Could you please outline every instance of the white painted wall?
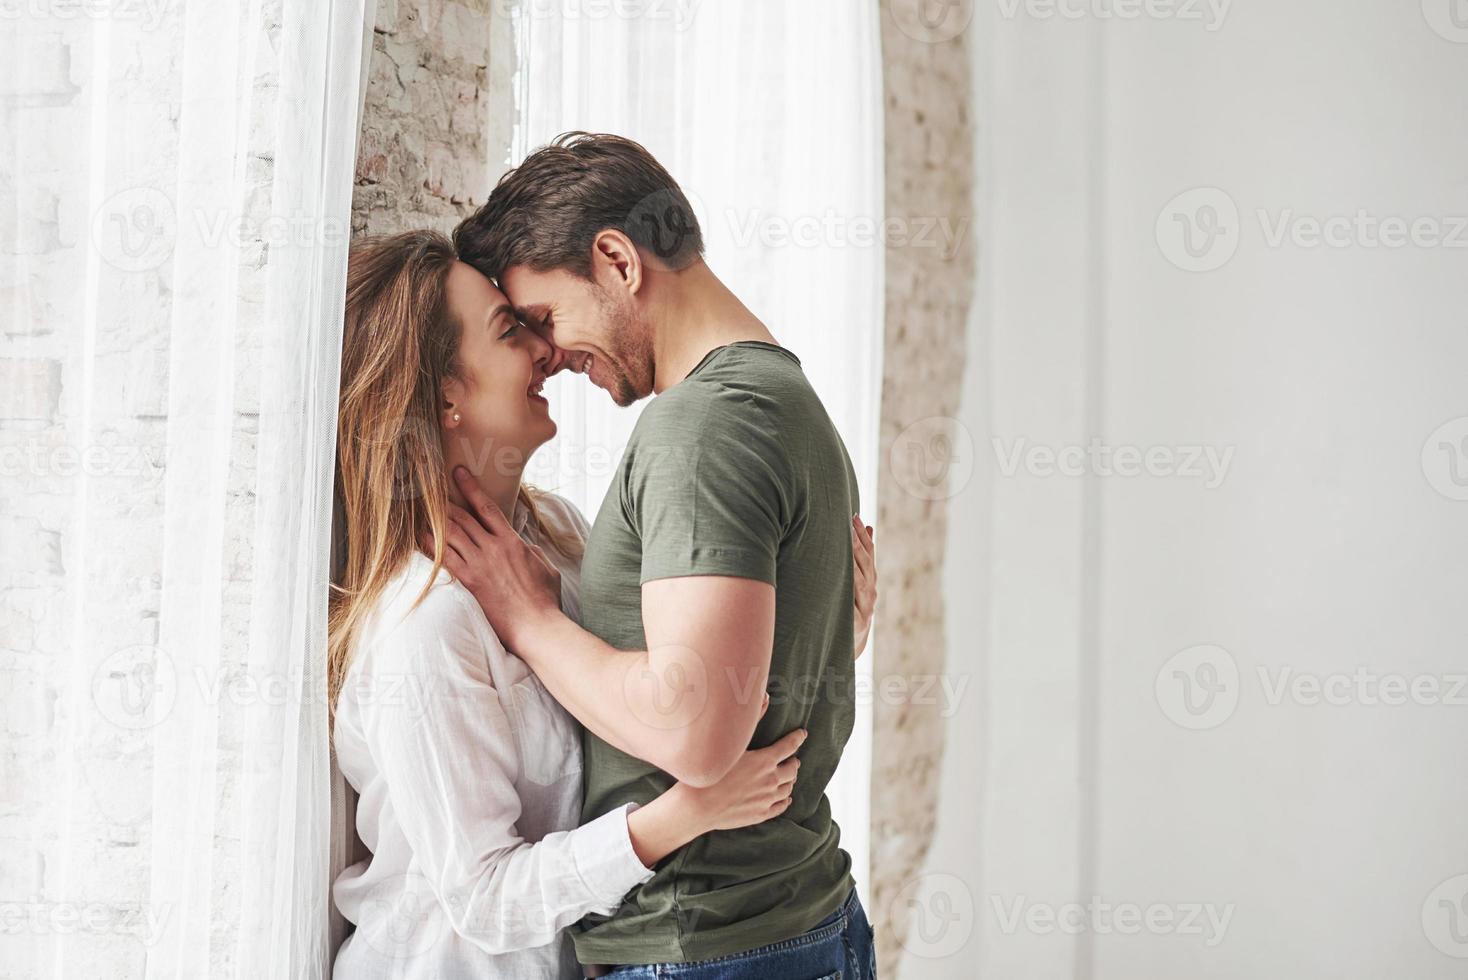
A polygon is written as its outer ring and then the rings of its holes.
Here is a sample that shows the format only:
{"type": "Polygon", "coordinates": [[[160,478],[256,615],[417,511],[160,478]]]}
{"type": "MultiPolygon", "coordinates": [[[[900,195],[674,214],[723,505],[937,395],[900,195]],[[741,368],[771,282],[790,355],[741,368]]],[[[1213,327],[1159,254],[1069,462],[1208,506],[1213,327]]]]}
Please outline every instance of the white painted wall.
{"type": "Polygon", "coordinates": [[[907,940],[903,978],[1292,978],[1463,977],[1468,962],[1468,769],[1468,690],[1453,690],[1468,666],[1460,617],[1467,576],[1468,420],[1434,435],[1441,424],[1468,416],[1468,178],[1468,10],[1435,0],[1390,5],[1317,1],[1208,7],[1151,6],[1183,16],[1106,17],[1088,2],[1056,7],[1000,1],[975,11],[981,157],[980,284],[962,421],[974,437],[974,472],[953,502],[947,593],[950,671],[973,680],[950,726],[939,827],[916,913],[929,930],[907,940]],[[1153,464],[1181,465],[1191,446],[1231,457],[1216,476],[1045,474],[1044,462],[1004,472],[1013,448],[1084,445],[1094,436],[1108,447],[1169,448],[1153,464]],[[1047,925],[1046,913],[1089,899],[1153,910],[1154,927],[1106,916],[1079,932],[1047,925]],[[1360,211],[1458,244],[1377,245],[1395,229],[1354,225],[1360,211]],[[1277,685],[1305,674],[1325,682],[1334,705],[1309,689],[1273,698],[1277,685]],[[1309,246],[1309,221],[1333,218],[1339,246],[1309,246]],[[1222,234],[1205,250],[1198,205],[1214,205],[1222,234]],[[1223,688],[1207,711],[1199,690],[1210,668],[1223,688]],[[1304,239],[1270,243],[1282,216],[1304,239]],[[1193,220],[1195,257],[1186,251],[1178,218],[1193,220]],[[1197,186],[1216,189],[1170,206],[1173,196],[1197,186]]]}

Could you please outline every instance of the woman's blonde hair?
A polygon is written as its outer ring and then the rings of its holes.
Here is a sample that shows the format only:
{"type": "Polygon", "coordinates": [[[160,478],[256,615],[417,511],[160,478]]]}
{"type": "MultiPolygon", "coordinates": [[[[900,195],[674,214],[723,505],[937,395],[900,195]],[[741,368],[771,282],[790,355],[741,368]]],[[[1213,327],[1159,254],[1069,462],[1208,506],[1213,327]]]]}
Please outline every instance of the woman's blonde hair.
{"type": "MultiPolygon", "coordinates": [[[[450,239],[434,231],[415,231],[361,241],[351,251],[347,278],[337,433],[336,503],[344,547],[329,597],[328,702],[332,721],[353,653],[353,642],[385,586],[409,560],[423,531],[434,541],[433,573],[415,602],[423,600],[442,566],[449,492],[439,419],[443,383],[457,375],[460,325],[448,310],[444,284],[457,256],[450,239]]],[[[562,553],[577,555],[580,543],[541,521],[536,504],[538,492],[522,485],[518,496],[536,526],[562,553]]]]}

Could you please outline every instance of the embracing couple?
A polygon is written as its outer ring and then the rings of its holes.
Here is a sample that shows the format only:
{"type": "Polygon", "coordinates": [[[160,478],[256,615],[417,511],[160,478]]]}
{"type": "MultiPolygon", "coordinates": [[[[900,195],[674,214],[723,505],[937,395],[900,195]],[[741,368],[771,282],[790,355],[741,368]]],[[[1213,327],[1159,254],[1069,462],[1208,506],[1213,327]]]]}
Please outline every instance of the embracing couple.
{"type": "Polygon", "coordinates": [[[854,660],[865,646],[876,585],[870,529],[860,524],[855,476],[840,437],[796,359],[706,266],[698,223],[674,179],[640,145],[620,137],[567,133],[504,176],[483,208],[446,237],[421,231],[368,241],[353,249],[348,272],[338,435],[338,489],[346,525],[346,567],[332,591],[329,672],[336,760],[358,795],[357,831],[370,854],[334,882],[334,901],[355,930],[336,958],[336,978],[771,978],[869,978],[875,971],[872,937],[825,792],[854,724],[854,660]],[[521,484],[525,461],[557,431],[540,387],[565,369],[584,374],[622,407],[655,393],[639,419],[592,526],[567,501],[521,484]]]}

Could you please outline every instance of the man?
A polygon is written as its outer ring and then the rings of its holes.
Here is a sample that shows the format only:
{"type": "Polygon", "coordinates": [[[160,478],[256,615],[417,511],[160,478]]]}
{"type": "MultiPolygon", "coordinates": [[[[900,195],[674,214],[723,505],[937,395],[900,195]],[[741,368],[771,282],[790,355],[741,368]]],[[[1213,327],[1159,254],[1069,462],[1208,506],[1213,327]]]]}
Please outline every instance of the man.
{"type": "Polygon", "coordinates": [[[580,581],[583,629],[560,613],[539,562],[487,505],[477,507],[495,545],[476,570],[474,588],[497,633],[585,725],[585,821],[629,801],[645,803],[675,780],[706,786],[720,779],[748,747],[765,745],[798,726],[808,730],[791,807],[777,820],[699,838],[662,863],[612,917],[589,917],[575,937],[578,958],[636,978],[648,964],[693,964],[679,976],[718,976],[869,977],[874,965],[871,937],[824,792],[854,724],[851,519],[858,510],[857,484],[842,441],[794,357],[703,262],[702,230],[677,183],[639,144],[615,136],[571,133],[536,152],[500,181],[485,206],[454,232],[461,258],[498,282],[523,318],[557,348],[555,367],[581,371],[622,406],[656,393],[639,420],[589,537],[580,581]]]}

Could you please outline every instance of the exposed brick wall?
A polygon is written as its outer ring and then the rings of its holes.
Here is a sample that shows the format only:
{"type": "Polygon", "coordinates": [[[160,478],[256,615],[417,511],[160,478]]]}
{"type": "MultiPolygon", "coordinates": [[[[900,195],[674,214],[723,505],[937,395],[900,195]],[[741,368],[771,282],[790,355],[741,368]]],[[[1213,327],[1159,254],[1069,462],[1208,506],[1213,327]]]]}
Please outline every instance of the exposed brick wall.
{"type": "MultiPolygon", "coordinates": [[[[889,241],[886,253],[886,304],[881,426],[881,470],[878,544],[882,578],[874,642],[876,680],[896,675],[916,685],[945,673],[945,646],[942,580],[949,499],[940,481],[959,460],[961,436],[956,422],[975,279],[976,248],[970,231],[975,177],[967,3],[952,4],[936,26],[917,20],[915,0],[883,0],[882,30],[887,218],[909,221],[914,230],[931,221],[949,230],[926,243],[915,234],[904,243],[889,241]]],[[[869,903],[884,974],[894,969],[907,920],[903,889],[914,881],[932,841],[945,729],[942,699],[875,699],[872,779],[872,878],[869,903]]]]}
{"type": "MultiPolygon", "coordinates": [[[[489,130],[491,119],[489,104],[490,0],[379,0],[359,147],[353,206],[353,234],[382,234],[426,227],[446,231],[484,202],[490,189],[489,130]]],[[[510,100],[500,99],[507,110],[510,100]]]]}

